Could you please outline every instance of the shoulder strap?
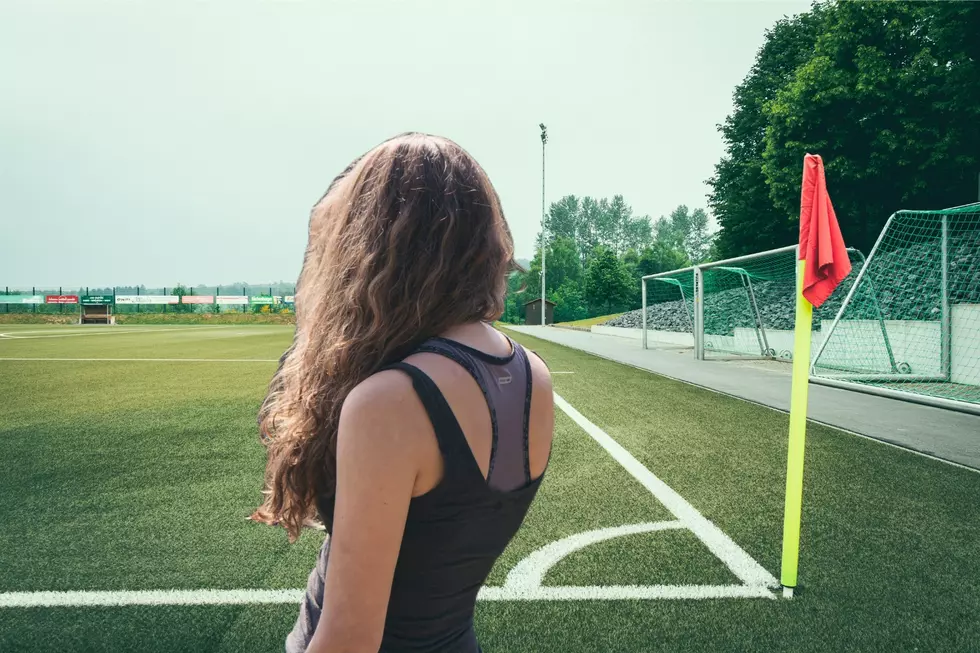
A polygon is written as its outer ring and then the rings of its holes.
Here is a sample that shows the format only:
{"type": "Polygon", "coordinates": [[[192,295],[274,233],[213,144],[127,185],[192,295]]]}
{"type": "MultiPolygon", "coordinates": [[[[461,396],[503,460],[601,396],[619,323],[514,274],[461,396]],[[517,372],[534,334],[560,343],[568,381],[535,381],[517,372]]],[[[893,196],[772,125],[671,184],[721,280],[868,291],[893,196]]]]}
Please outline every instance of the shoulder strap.
{"type": "Polygon", "coordinates": [[[486,403],[490,415],[491,425],[491,452],[487,479],[493,475],[497,454],[499,430],[496,408],[491,398],[486,381],[478,369],[479,362],[466,350],[445,339],[435,338],[425,343],[416,350],[419,353],[429,353],[439,355],[451,360],[462,367],[474,380],[480,389],[486,403]]]}
{"type": "MultiPolygon", "coordinates": [[[[408,375],[412,380],[415,391],[423,405],[432,425],[442,454],[447,463],[458,460],[463,461],[468,460],[475,469],[477,479],[483,480],[483,475],[473,455],[456,417],[441,391],[432,379],[416,366],[403,362],[397,362],[385,368],[398,370],[408,375]]],[[[446,476],[456,465],[447,464],[446,476]]]]}

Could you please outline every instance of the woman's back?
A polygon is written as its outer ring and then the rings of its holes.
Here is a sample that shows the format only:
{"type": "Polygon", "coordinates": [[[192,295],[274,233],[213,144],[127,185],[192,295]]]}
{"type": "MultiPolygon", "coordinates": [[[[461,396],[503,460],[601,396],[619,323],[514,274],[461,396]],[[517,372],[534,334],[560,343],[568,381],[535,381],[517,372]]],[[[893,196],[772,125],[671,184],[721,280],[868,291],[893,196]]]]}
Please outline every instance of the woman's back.
{"type": "MultiPolygon", "coordinates": [[[[415,482],[391,584],[381,651],[479,651],[473,629],[473,610],[478,592],[493,565],[520,526],[541,481],[550,451],[553,423],[553,407],[549,374],[542,361],[483,324],[461,327],[448,338],[429,339],[415,353],[374,378],[386,382],[386,393],[407,394],[417,405],[403,412],[401,419],[417,422],[422,460],[415,482]]],[[[303,609],[286,645],[289,651],[304,651],[315,630],[323,600],[328,541],[311,576],[303,609]]],[[[342,536],[339,523],[334,538],[342,536]]],[[[329,513],[329,502],[320,509],[329,513]]]]}
{"type": "Polygon", "coordinates": [[[504,312],[509,274],[514,268],[514,246],[498,196],[486,172],[462,147],[446,138],[410,132],[388,140],[356,159],[330,186],[311,212],[308,243],[296,293],[296,335],[274,378],[259,413],[260,432],[269,450],[262,503],[252,518],[284,527],[293,539],[318,516],[331,536],[310,579],[311,591],[289,645],[313,653],[390,650],[477,650],[471,617],[476,595],[490,568],[523,519],[549,455],[554,420],[550,379],[543,363],[488,326],[504,312]]]}

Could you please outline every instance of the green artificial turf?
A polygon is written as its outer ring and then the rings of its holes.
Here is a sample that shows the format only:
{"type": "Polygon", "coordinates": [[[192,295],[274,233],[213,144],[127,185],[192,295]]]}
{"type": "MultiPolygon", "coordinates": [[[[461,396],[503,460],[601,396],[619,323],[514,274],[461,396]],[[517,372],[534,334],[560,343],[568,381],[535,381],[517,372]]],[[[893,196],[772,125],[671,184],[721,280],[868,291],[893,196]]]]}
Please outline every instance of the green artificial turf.
{"type": "MultiPolygon", "coordinates": [[[[181,589],[302,588],[323,536],[311,530],[292,546],[281,532],[243,519],[259,500],[264,454],[256,436],[254,417],[278,357],[291,341],[292,328],[276,326],[91,328],[6,324],[0,332],[37,338],[0,339],[0,358],[218,358],[269,362],[0,361],[0,431],[4,471],[0,476],[0,591],[181,589]]],[[[793,601],[756,599],[620,601],[482,602],[477,607],[477,629],[486,653],[557,651],[980,651],[980,475],[821,426],[811,425],[808,432],[800,579],[803,589],[793,601]]],[[[774,575],[778,576],[787,424],[784,414],[519,335],[555,369],[555,391],[632,453],[774,575]]],[[[291,605],[0,609],[0,651],[279,651],[297,612],[291,605]]],[[[559,411],[550,469],[524,526],[492,573],[488,584],[501,585],[515,564],[543,545],[583,531],[632,523],[673,520],[669,512],[571,420],[559,411]]],[[[674,530],[610,539],[570,554],[547,572],[545,585],[730,584],[738,581],[689,530],[674,530]]]]}

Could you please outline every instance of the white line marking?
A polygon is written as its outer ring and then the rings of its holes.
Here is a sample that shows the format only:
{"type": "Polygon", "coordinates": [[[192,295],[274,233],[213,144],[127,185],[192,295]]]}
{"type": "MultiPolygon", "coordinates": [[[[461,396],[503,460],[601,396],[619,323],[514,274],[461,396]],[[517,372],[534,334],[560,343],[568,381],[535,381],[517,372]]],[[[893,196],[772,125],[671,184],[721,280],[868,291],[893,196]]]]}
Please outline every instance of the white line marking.
{"type": "MultiPolygon", "coordinates": [[[[666,599],[775,598],[770,589],[778,586],[778,581],[712,523],[704,517],[678,494],[654,475],[612,438],[587,419],[556,393],[555,403],[665,506],[678,521],[635,524],[578,533],[542,547],[523,560],[510,571],[503,587],[482,587],[477,599],[486,601],[577,600],[641,600],[666,599]],[[541,585],[548,570],[566,556],[591,544],[626,535],[684,528],[690,530],[742,581],[744,585],[550,586],[541,585]]],[[[0,593],[0,608],[149,605],[200,605],[278,603],[296,604],[302,600],[304,590],[204,590],[185,590],[26,592],[0,593]]]]}
{"type": "Polygon", "coordinates": [[[575,374],[575,372],[571,371],[551,371],[550,374],[553,375],[566,375],[575,374]]]}
{"type": "Polygon", "coordinates": [[[681,496],[652,473],[624,448],[598,427],[587,419],[559,395],[555,394],[555,403],[560,408],[598,443],[637,480],[653,494],[674,516],[697,536],[715,556],[720,559],[745,585],[756,586],[777,587],[779,584],[775,577],[766,570],[709,520],[704,517],[681,496]]]}
{"type": "MultiPolygon", "coordinates": [[[[201,330],[228,329],[239,325],[214,325],[212,326],[178,328],[146,329],[120,329],[50,334],[40,335],[14,335],[10,333],[2,334],[9,339],[45,339],[100,335],[115,335],[137,333],[172,332],[181,332],[201,330]]],[[[46,333],[43,331],[25,331],[24,333],[46,333]]]]}
{"type": "Polygon", "coordinates": [[[247,363],[277,363],[279,359],[220,359],[198,358],[60,358],[38,357],[0,357],[0,361],[34,361],[57,362],[182,362],[213,363],[224,362],[247,363]]]}
{"type": "Polygon", "coordinates": [[[513,591],[505,587],[483,587],[478,596],[479,601],[534,601],[603,600],[652,600],[675,599],[775,598],[769,589],[762,586],[740,585],[656,585],[643,586],[628,585],[624,586],[580,586],[540,587],[523,591],[513,591]]]}
{"type": "MultiPolygon", "coordinates": [[[[298,589],[274,590],[240,589],[223,590],[192,590],[86,591],[52,591],[0,593],[0,608],[97,607],[195,605],[300,604],[306,590],[298,589]]],[[[542,600],[630,600],[675,599],[764,598],[774,598],[766,588],[741,585],[700,586],[696,585],[666,585],[628,586],[586,586],[542,587],[526,592],[515,592],[502,587],[483,587],[478,596],[479,601],[542,600]]]]}
{"type": "Polygon", "coordinates": [[[92,591],[56,591],[0,593],[0,608],[63,607],[150,605],[207,605],[281,603],[299,604],[304,594],[304,590],[260,590],[250,589],[216,590],[201,589],[195,590],[92,591]]]}
{"type": "Polygon", "coordinates": [[[535,551],[514,567],[508,574],[503,589],[513,593],[532,592],[542,587],[546,574],[554,565],[573,552],[599,542],[628,535],[675,529],[683,529],[684,525],[679,520],[669,522],[643,523],[600,529],[578,533],[551,543],[535,551]]]}

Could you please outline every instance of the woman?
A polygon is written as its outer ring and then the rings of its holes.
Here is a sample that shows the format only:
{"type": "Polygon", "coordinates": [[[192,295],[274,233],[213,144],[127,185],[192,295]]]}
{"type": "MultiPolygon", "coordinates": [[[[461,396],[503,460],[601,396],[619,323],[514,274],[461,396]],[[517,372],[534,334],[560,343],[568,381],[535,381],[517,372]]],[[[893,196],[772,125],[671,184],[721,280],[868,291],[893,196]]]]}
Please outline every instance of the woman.
{"type": "Polygon", "coordinates": [[[320,520],[329,534],[310,578],[298,621],[286,641],[287,651],[334,652],[413,651],[467,653],[479,651],[472,622],[476,596],[497,558],[517,531],[538,488],[550,454],[553,426],[553,402],[549,372],[543,362],[487,324],[501,315],[514,248],[498,198],[485,172],[460,146],[444,138],[407,133],[383,143],[352,164],[333,184],[311,213],[308,247],[296,295],[297,327],[295,342],[283,358],[259,417],[268,452],[265,502],[253,518],[284,526],[292,539],[312,520],[320,520]]]}

